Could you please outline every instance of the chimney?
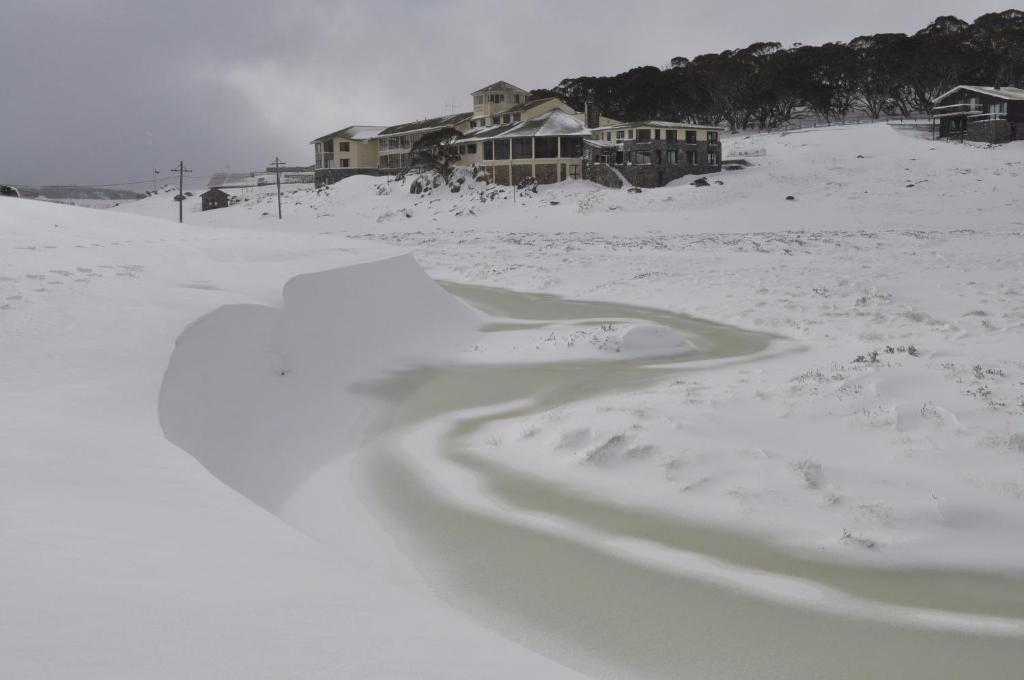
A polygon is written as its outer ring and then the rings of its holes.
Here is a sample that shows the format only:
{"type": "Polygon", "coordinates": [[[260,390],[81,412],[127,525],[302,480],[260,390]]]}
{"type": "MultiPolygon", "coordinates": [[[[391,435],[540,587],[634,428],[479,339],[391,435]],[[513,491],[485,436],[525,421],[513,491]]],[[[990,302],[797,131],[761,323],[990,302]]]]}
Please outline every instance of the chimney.
{"type": "Polygon", "coordinates": [[[594,103],[588,100],[585,104],[585,125],[589,128],[595,128],[600,126],[600,108],[594,103]]]}

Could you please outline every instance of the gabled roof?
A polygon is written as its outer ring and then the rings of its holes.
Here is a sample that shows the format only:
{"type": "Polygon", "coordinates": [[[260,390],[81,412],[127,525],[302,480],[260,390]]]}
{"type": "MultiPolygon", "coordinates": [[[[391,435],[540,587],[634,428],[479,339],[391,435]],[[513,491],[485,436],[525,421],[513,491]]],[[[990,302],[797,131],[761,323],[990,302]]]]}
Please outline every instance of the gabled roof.
{"type": "Polygon", "coordinates": [[[404,134],[412,132],[425,131],[447,127],[452,127],[469,120],[472,116],[472,112],[466,112],[406,123],[392,126],[385,128],[378,133],[380,137],[398,134],[404,134]]]}
{"type": "Polygon", "coordinates": [[[1024,101],[1024,89],[1012,87],[1002,87],[997,89],[993,86],[959,85],[932,100],[937,102],[961,90],[965,90],[1006,100],[1019,100],[1024,101]]]}
{"type": "Polygon", "coordinates": [[[585,137],[590,136],[591,132],[587,127],[573,116],[558,109],[554,109],[538,116],[513,126],[510,130],[501,134],[500,137],[559,136],[578,136],[585,137]]]}
{"type": "Polygon", "coordinates": [[[309,143],[313,143],[336,137],[340,137],[354,141],[365,141],[375,138],[384,128],[384,126],[376,126],[354,125],[336,131],[318,138],[309,143]]]}
{"type": "Polygon", "coordinates": [[[505,91],[528,92],[523,89],[504,81],[499,80],[485,87],[471,93],[473,95],[484,93],[490,91],[505,91]]]}
{"type": "Polygon", "coordinates": [[[569,136],[590,137],[590,130],[572,115],[566,113],[559,109],[553,109],[540,115],[525,121],[503,125],[479,128],[468,131],[459,141],[474,141],[498,138],[527,137],[536,136],[569,136]]]}

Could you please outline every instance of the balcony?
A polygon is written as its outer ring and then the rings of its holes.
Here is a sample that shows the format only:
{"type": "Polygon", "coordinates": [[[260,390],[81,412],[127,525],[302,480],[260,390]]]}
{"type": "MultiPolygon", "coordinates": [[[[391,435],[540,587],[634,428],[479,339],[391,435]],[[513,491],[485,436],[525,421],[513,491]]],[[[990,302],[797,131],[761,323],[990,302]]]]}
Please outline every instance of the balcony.
{"type": "Polygon", "coordinates": [[[325,169],[334,167],[334,153],[332,152],[315,154],[315,169],[325,169]]]}
{"type": "Polygon", "coordinates": [[[983,112],[983,106],[979,103],[965,102],[964,103],[950,104],[949,105],[937,106],[933,108],[933,118],[945,118],[979,113],[983,112]]]}

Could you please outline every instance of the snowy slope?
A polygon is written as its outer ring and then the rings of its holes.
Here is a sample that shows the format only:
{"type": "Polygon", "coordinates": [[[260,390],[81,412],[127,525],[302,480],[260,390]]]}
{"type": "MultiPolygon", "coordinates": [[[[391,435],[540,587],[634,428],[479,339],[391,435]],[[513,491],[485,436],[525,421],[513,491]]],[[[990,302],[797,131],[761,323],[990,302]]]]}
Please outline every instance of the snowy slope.
{"type": "MultiPolygon", "coordinates": [[[[482,436],[504,442],[498,454],[548,475],[560,475],[691,517],[739,527],[797,547],[848,559],[1021,567],[1024,551],[1013,537],[1024,531],[1024,459],[1020,456],[1024,410],[1022,263],[1024,259],[1024,142],[997,147],[931,141],[878,124],[730,138],[725,156],[754,151],[752,168],[710,176],[708,188],[682,182],[633,194],[574,181],[518,195],[469,183],[460,191],[410,195],[406,185],[364,177],[349,178],[327,190],[290,195],[284,223],[261,216],[265,206],[255,200],[219,214],[195,214],[194,220],[211,224],[256,224],[273,230],[354,234],[410,249],[435,275],[460,281],[659,306],[781,334],[802,344],[796,355],[739,371],[709,373],[657,392],[584,405],[482,436]],[[578,461],[626,431],[634,447],[658,452],[646,460],[595,471],[578,461]],[[557,445],[567,433],[589,431],[576,449],[557,445]],[[545,435],[519,442],[522,430],[545,435]]],[[[504,350],[530,360],[556,359],[558,351],[540,336],[504,350]]],[[[144,202],[123,209],[148,209],[144,202]]]]}
{"type": "MultiPolygon", "coordinates": [[[[5,678],[298,677],[482,677],[499,667],[507,677],[571,677],[568,672],[477,627],[430,597],[356,503],[340,522],[353,524],[350,550],[326,550],[229,489],[164,437],[157,415],[157,394],[177,336],[195,319],[226,304],[279,308],[284,283],[307,314],[329,317],[330,298],[310,294],[301,275],[357,263],[372,275],[374,262],[396,251],[335,238],[208,230],[103,211],[5,199],[0,206],[0,295],[0,409],[4,414],[0,437],[0,667],[5,678]]],[[[414,262],[403,258],[390,264],[396,285],[416,280],[414,262]]],[[[372,333],[374,319],[351,318],[372,333]]]]}
{"type": "MultiPolygon", "coordinates": [[[[168,194],[98,212],[14,200],[0,203],[0,408],[10,416],[0,428],[0,607],[0,658],[15,677],[169,677],[495,677],[557,677],[567,671],[493,635],[437,601],[359,503],[340,493],[342,513],[330,549],[305,538],[224,485],[163,435],[156,401],[169,360],[168,391],[188,385],[164,416],[169,435],[238,489],[248,482],[216,463],[258,443],[268,456],[301,440],[307,408],[296,408],[257,442],[227,429],[209,451],[207,436],[189,440],[206,415],[264,424],[292,397],[277,385],[297,377],[283,356],[317,357],[308,366],[327,366],[330,352],[281,339],[282,288],[297,276],[411,252],[432,278],[665,308],[785,336],[799,350],[744,365],[705,368],[637,393],[588,400],[475,432],[474,452],[603,498],[724,527],[831,561],[959,567],[1021,574],[1024,565],[1024,221],[1024,143],[994,148],[922,140],[877,124],[726,140],[726,151],[764,149],[749,169],[712,175],[706,188],[684,183],[634,194],[573,181],[519,195],[467,181],[461,191],[410,195],[407,184],[356,176],[324,190],[293,189],[284,194],[284,220],[277,220],[273,188],[242,189],[238,206],[203,213],[190,197],[182,226],[168,194]],[[245,305],[261,319],[246,331],[225,316],[245,305]],[[186,408],[203,385],[215,386],[191,413],[186,408]],[[253,366],[264,372],[250,385],[235,380],[253,366]]],[[[612,323],[583,339],[524,329],[511,344],[464,342],[461,315],[422,291],[433,285],[404,268],[410,288],[389,292],[387,311],[417,299],[454,328],[426,353],[477,362],[550,361],[580,355],[580,346],[618,349],[629,328],[612,323]]],[[[324,296],[302,294],[302,277],[288,287],[315,308],[298,326],[317,321],[324,296]]],[[[340,306],[360,330],[378,327],[362,309],[340,306]]],[[[278,501],[261,476],[251,495],[273,508],[278,501]]],[[[325,324],[318,329],[343,347],[346,325],[325,324]]],[[[358,427],[335,435],[341,450],[365,433],[358,427]]],[[[408,354],[402,347],[382,345],[382,364],[408,354]]],[[[339,369],[330,380],[356,379],[339,369]]]]}

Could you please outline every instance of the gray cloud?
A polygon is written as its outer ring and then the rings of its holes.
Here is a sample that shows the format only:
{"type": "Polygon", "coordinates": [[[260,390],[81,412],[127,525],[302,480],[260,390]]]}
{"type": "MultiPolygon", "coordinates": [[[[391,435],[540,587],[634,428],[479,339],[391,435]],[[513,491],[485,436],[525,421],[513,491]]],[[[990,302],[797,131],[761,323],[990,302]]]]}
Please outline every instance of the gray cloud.
{"type": "Polygon", "coordinates": [[[500,78],[529,89],[552,86],[565,76],[614,74],[639,65],[664,65],[670,58],[740,47],[759,40],[812,43],[849,39],[863,33],[918,30],[938,14],[955,14],[969,20],[981,13],[1006,9],[1004,4],[972,0],[919,3],[878,0],[849,2],[736,0],[731,3],[691,3],[678,0],[600,3],[573,0],[337,1],[225,1],[73,0],[44,2],[8,0],[0,12],[0,63],[6,65],[0,85],[0,181],[31,183],[102,183],[149,177],[155,167],[165,172],[181,158],[200,175],[226,168],[261,168],[276,155],[291,163],[311,163],[310,138],[348,124],[387,124],[469,108],[469,91],[500,78]]]}

